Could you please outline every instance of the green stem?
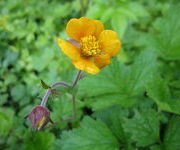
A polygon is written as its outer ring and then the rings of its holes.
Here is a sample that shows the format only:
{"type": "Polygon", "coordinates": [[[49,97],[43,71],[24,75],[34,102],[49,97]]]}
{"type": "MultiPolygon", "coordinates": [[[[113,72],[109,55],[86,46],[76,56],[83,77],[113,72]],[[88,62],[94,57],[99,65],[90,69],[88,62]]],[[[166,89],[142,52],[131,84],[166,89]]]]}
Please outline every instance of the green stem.
{"type": "Polygon", "coordinates": [[[76,94],[74,88],[79,80],[80,80],[81,75],[82,71],[78,71],[78,72],[72,86],[72,98],[73,112],[73,120],[76,120],[76,104],[75,100],[76,94]]]}
{"type": "Polygon", "coordinates": [[[69,85],[63,82],[58,82],[52,85],[51,88],[46,91],[46,93],[41,102],[41,106],[45,106],[47,102],[50,95],[51,94],[52,94],[51,90],[54,89],[59,86],[64,86],[68,88],[71,88],[72,90],[72,99],[73,113],[72,117],[68,119],[62,120],[58,122],[53,123],[54,125],[56,124],[60,124],[58,123],[64,122],[71,121],[76,119],[76,104],[75,100],[76,94],[75,89],[74,89],[80,79],[82,71],[79,70],[74,80],[72,85],[69,85]]]}
{"type": "Polygon", "coordinates": [[[45,107],[47,103],[49,97],[52,93],[52,90],[60,86],[64,86],[68,88],[72,88],[73,89],[79,80],[80,78],[80,74],[81,76],[82,71],[79,70],[76,76],[75,80],[74,80],[72,85],[70,85],[64,82],[58,82],[54,84],[51,86],[50,87],[46,92],[42,100],[40,105],[45,107]]]}
{"type": "Polygon", "coordinates": [[[80,0],[81,12],[81,16],[82,18],[85,14],[84,4],[83,0],[80,0]]]}

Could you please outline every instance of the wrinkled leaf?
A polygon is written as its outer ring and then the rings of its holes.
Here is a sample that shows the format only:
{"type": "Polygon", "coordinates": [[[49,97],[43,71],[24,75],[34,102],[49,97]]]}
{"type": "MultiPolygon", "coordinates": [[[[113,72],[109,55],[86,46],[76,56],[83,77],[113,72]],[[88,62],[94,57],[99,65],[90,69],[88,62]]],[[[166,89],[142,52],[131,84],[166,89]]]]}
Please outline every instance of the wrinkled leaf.
{"type": "Polygon", "coordinates": [[[116,139],[112,133],[105,124],[100,121],[96,121],[88,117],[86,117],[82,122],[80,127],[71,131],[66,131],[62,133],[61,139],[59,142],[59,148],[60,146],[62,150],[67,150],[71,149],[72,150],[93,150],[91,149],[98,150],[118,150],[119,145],[116,139]]]}

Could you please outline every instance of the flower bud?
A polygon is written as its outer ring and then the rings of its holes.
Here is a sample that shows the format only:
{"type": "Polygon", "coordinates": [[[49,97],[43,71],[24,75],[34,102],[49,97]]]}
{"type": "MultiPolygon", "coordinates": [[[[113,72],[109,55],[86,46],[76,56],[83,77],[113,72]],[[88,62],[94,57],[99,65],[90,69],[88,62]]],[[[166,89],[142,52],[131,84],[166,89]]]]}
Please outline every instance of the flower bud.
{"type": "Polygon", "coordinates": [[[37,106],[35,107],[34,107],[28,116],[28,118],[31,123],[33,128],[39,130],[43,128],[50,120],[50,114],[49,110],[45,107],[41,106],[37,106]]]}

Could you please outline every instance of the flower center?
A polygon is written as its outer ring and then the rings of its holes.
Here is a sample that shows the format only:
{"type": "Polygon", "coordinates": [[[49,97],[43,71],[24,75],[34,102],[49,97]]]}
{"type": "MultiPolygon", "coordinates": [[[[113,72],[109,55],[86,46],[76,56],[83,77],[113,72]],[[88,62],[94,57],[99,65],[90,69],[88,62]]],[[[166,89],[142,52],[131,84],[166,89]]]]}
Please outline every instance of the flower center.
{"type": "Polygon", "coordinates": [[[99,45],[98,41],[97,41],[95,36],[90,36],[92,35],[81,38],[80,45],[81,52],[82,56],[87,56],[85,57],[93,56],[97,55],[101,53],[100,45],[99,45]]]}

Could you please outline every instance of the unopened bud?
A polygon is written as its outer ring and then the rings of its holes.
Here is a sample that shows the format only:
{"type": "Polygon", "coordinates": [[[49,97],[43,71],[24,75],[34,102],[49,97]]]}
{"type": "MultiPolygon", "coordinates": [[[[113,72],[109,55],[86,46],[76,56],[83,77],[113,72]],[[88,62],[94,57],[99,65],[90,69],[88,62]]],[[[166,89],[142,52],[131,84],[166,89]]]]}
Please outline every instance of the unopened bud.
{"type": "Polygon", "coordinates": [[[39,130],[43,128],[50,120],[50,114],[49,110],[45,107],[41,106],[37,106],[35,107],[34,107],[28,116],[28,118],[31,123],[33,128],[39,130]]]}

